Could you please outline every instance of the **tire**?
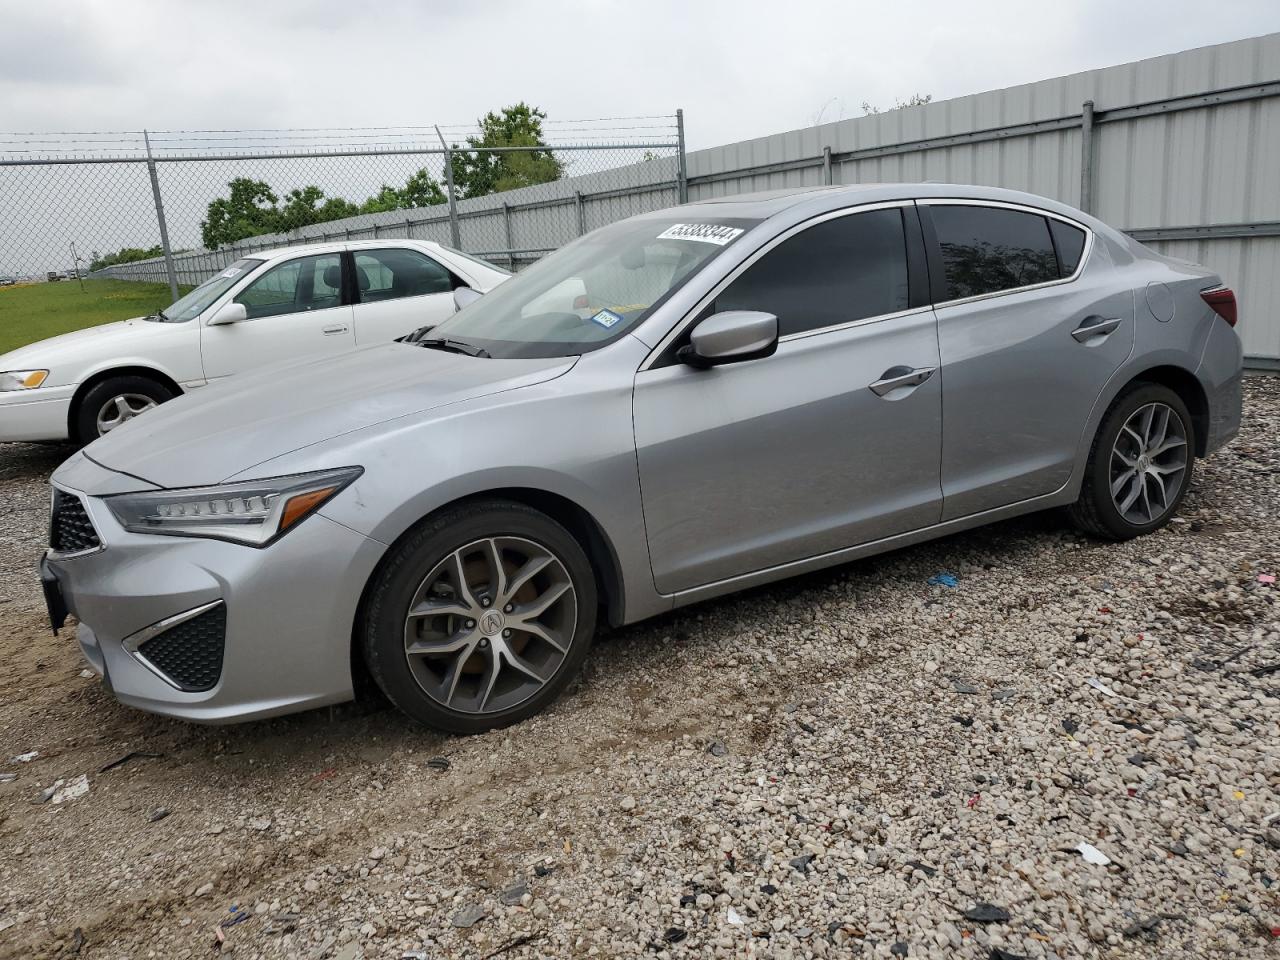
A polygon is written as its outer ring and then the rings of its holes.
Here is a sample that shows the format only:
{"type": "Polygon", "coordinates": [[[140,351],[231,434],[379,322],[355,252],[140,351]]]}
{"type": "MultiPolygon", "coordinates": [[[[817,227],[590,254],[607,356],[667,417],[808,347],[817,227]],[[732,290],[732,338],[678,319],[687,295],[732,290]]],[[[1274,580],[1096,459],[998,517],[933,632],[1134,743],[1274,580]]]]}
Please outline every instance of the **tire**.
{"type": "Polygon", "coordinates": [[[406,715],[427,726],[454,733],[473,734],[505,726],[537,713],[554,700],[583,666],[596,628],[597,588],[593,570],[581,545],[564,527],[541,512],[513,501],[487,500],[450,507],[427,519],[393,547],[371,581],[363,622],[358,634],[370,675],[387,698],[406,715]],[[468,584],[468,593],[456,590],[458,570],[468,584]],[[542,613],[534,613],[548,598],[552,598],[542,613]],[[504,574],[494,577],[499,561],[504,574]]]}
{"type": "Polygon", "coordinates": [[[1167,524],[1177,510],[1190,485],[1194,469],[1195,447],[1194,423],[1183,401],[1175,392],[1159,384],[1137,383],[1118,396],[1104,417],[1091,446],[1079,499],[1067,510],[1076,528],[1096,538],[1120,541],[1150,533],[1167,524]],[[1143,449],[1137,442],[1147,409],[1155,409],[1154,436],[1159,436],[1159,419],[1163,407],[1170,411],[1165,442],[1144,449],[1158,449],[1175,441],[1175,434],[1181,432],[1182,444],[1152,458],[1140,454],[1138,464],[1149,463],[1153,470],[1168,471],[1177,460],[1176,451],[1182,451],[1184,465],[1179,473],[1167,473],[1148,479],[1125,467],[1126,459],[1143,449]],[[1131,493],[1137,497],[1128,513],[1120,511],[1131,493]],[[1117,452],[1117,442],[1128,424],[1130,428],[1117,452]],[[1115,497],[1111,494],[1113,483],[1124,483],[1115,497]],[[1167,492],[1162,502],[1159,491],[1162,483],[1167,492]],[[1134,481],[1147,488],[1139,493],[1134,481]],[[1129,422],[1141,412],[1137,422],[1129,422]]]}
{"type": "Polygon", "coordinates": [[[133,411],[127,416],[121,416],[120,423],[128,420],[149,408],[147,402],[152,406],[164,403],[176,396],[172,390],[155,380],[140,375],[123,375],[112,377],[97,384],[88,391],[79,402],[74,417],[74,439],[81,444],[88,444],[110,430],[99,429],[99,416],[114,406],[118,413],[123,407],[133,411]]]}

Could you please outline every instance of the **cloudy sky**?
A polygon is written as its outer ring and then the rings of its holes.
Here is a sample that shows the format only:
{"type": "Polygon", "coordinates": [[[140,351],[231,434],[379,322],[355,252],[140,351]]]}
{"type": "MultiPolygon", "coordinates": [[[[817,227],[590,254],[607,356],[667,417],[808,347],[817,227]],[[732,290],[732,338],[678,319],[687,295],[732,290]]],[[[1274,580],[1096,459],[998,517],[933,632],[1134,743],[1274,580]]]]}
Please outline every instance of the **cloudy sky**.
{"type": "Polygon", "coordinates": [[[1201,0],[957,3],[952,0],[905,2],[717,0],[585,0],[579,3],[464,0],[253,0],[123,0],[39,3],[0,0],[0,131],[362,126],[470,122],[486,110],[524,99],[563,119],[666,113],[683,106],[693,149],[812,124],[820,112],[823,120],[860,115],[862,100],[885,106],[918,91],[940,99],[1279,30],[1278,0],[1220,0],[1209,9],[1201,0]]]}
{"type": "MultiPolygon", "coordinates": [[[[430,141],[430,124],[471,126],[486,111],[524,100],[547,112],[560,142],[585,139],[577,120],[684,113],[691,150],[860,115],[863,101],[885,108],[916,93],[943,99],[1280,30],[1280,0],[1219,0],[1209,9],[1203,0],[1078,0],[1047,4],[942,0],[629,0],[169,0],[0,0],[0,157],[30,160],[32,148],[65,154],[73,145],[54,131],[158,131],[158,147],[335,146],[389,139],[386,134],[335,128],[426,127],[403,135],[430,141]],[[227,129],[262,133],[200,132],[184,139],[163,131],[222,131],[227,129]]],[[[88,254],[157,243],[153,199],[143,166],[0,166],[0,275],[66,268],[71,242],[88,254]]],[[[160,166],[170,237],[176,249],[197,247],[208,204],[237,175],[266,180],[280,193],[309,184],[358,202],[386,183],[401,183],[424,163],[439,178],[441,159],[416,155],[333,160],[234,161],[160,166]]],[[[573,155],[571,173],[636,161],[639,152],[573,155]]],[[[137,153],[137,142],[94,133],[94,149],[137,153]]],[[[607,135],[666,139],[667,131],[614,131],[607,135]]],[[[445,134],[458,143],[467,131],[458,127],[445,134]]]]}

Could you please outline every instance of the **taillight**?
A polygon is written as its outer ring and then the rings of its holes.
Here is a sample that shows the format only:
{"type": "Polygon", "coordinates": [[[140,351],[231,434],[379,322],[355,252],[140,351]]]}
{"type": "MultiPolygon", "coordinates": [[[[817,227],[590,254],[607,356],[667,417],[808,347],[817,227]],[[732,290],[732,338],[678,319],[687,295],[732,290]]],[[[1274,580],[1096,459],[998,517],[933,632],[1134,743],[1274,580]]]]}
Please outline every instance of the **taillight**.
{"type": "Polygon", "coordinates": [[[1234,293],[1230,288],[1222,287],[1201,292],[1201,297],[1215,313],[1227,322],[1233,328],[1237,322],[1237,306],[1234,293]]]}

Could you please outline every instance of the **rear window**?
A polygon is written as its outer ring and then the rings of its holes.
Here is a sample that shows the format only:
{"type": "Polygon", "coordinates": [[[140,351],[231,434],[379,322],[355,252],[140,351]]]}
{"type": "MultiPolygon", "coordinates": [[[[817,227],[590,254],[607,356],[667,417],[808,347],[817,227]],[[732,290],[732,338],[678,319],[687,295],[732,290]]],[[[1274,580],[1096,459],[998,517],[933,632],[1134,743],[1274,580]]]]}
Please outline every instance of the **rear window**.
{"type": "Polygon", "coordinates": [[[948,301],[1039,284],[1059,278],[1059,266],[1047,219],[1040,215],[1001,208],[966,205],[930,205],[929,209],[942,253],[948,301]]]}

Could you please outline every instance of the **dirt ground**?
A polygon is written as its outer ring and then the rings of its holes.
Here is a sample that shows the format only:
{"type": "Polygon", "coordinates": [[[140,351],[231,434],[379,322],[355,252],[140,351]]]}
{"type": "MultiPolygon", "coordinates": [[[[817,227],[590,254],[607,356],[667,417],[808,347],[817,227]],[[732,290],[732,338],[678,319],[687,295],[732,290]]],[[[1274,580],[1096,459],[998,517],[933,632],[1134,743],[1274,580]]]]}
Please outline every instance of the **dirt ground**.
{"type": "Polygon", "coordinates": [[[338,708],[234,727],[198,727],[125,709],[83,672],[72,630],[49,634],[34,566],[47,534],[47,476],[68,449],[14,444],[0,452],[0,772],[18,776],[0,785],[0,957],[262,957],[793,956],[899,955],[1028,956],[1274,955],[1280,912],[1280,853],[1267,840],[1268,812],[1280,810],[1278,676],[1264,670],[1280,653],[1275,588],[1256,579],[1280,568],[1280,381],[1251,381],[1246,429],[1233,445],[1202,465],[1179,524],[1143,541],[1115,546],[1084,540],[1053,514],[1030,517],[685,610],[602,638],[581,678],[547,714],[494,734],[460,739],[422,731],[389,709],[338,708]],[[1091,867],[1058,851],[1067,828],[1112,852],[1122,869],[1091,867]],[[1002,932],[959,911],[999,895],[1014,916],[1002,932]],[[38,802],[47,788],[87,774],[89,791],[79,798],[38,802]],[[1187,719],[1200,739],[1191,755],[1166,730],[1187,719]],[[1122,700],[1144,704],[1147,719],[1125,721],[1122,700]],[[926,583],[943,569],[958,575],[956,590],[926,583]],[[1240,651],[1234,662],[1208,671],[1193,665],[1240,651]],[[1220,730],[1212,703],[1235,710],[1220,730]],[[1135,736],[1154,760],[1134,764],[1135,736]],[[1082,730],[1073,738],[1059,724],[1073,716],[1082,730]],[[1082,680],[1100,676],[1107,696],[1082,680]]]}

